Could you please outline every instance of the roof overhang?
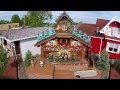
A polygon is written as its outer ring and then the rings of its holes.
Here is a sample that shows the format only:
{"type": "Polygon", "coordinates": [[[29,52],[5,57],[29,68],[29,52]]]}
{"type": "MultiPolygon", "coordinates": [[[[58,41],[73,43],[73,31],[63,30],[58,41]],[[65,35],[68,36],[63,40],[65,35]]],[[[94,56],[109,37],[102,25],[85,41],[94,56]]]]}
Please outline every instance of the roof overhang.
{"type": "MultiPolygon", "coordinates": [[[[38,47],[42,44],[46,42],[55,38],[63,38],[64,36],[61,36],[58,34],[56,34],[52,36],[41,41],[37,42],[34,46],[37,46],[38,47]]],[[[68,36],[65,36],[66,39],[67,38],[72,38],[85,45],[89,47],[90,47],[90,44],[87,43],[83,40],[79,38],[72,34],[68,34],[68,36]]],[[[65,33],[63,34],[65,35],[65,33]]]]}
{"type": "Polygon", "coordinates": [[[113,39],[108,37],[107,37],[104,39],[115,41],[120,42],[120,40],[113,39]]]}

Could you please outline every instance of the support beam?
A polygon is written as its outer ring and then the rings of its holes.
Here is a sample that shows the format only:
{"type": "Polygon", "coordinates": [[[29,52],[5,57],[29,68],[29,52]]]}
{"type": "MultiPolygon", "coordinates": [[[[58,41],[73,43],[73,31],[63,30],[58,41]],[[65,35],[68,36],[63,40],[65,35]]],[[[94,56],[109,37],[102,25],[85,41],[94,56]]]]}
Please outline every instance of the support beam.
{"type": "Polygon", "coordinates": [[[60,43],[62,43],[62,39],[60,37],[60,43]]]}
{"type": "Polygon", "coordinates": [[[68,38],[66,38],[66,43],[68,43],[68,38]]]}
{"type": "Polygon", "coordinates": [[[44,58],[44,51],[42,47],[41,50],[41,58],[44,58]]]}

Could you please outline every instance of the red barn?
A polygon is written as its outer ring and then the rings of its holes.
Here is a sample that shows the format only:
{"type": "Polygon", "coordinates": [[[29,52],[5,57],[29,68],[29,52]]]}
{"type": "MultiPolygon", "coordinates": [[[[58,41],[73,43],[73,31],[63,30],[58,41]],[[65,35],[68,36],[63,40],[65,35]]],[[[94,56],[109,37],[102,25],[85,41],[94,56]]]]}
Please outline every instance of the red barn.
{"type": "Polygon", "coordinates": [[[120,59],[120,21],[115,17],[111,20],[97,19],[96,24],[85,24],[79,23],[78,26],[78,30],[82,30],[82,31],[87,33],[87,34],[91,36],[91,52],[100,54],[100,53],[104,48],[109,54],[110,58],[115,59],[120,59]]]}

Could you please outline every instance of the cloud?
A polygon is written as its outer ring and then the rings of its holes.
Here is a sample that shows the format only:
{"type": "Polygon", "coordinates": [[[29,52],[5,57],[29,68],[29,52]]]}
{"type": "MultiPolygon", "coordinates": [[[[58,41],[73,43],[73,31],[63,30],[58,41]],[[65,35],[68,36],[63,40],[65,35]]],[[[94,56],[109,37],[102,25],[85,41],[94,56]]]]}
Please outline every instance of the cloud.
{"type": "Polygon", "coordinates": [[[7,20],[11,20],[12,15],[17,14],[21,17],[20,18],[22,18],[22,16],[26,14],[28,12],[24,11],[0,11],[0,19],[2,20],[3,19],[7,20]]]}
{"type": "MultiPolygon", "coordinates": [[[[99,18],[111,20],[114,16],[118,16],[116,17],[120,18],[120,11],[67,11],[65,12],[69,14],[68,15],[72,18],[74,22],[80,22],[81,21],[85,23],[95,23],[98,17],[99,18]]],[[[17,14],[21,17],[20,18],[24,15],[28,13],[25,11],[0,11],[0,19],[10,20],[13,14],[17,14]]],[[[53,20],[52,18],[51,22],[55,22],[55,20],[59,17],[62,12],[63,14],[63,11],[52,11],[53,16],[53,20]]]]}

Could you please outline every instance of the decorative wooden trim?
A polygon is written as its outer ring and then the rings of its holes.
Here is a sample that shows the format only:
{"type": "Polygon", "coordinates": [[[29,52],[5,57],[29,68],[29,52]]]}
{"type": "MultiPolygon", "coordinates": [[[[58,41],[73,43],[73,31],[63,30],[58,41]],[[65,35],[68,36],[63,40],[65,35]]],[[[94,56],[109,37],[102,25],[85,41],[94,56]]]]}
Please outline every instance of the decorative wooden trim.
{"type": "Polygon", "coordinates": [[[70,18],[68,14],[64,13],[63,12],[61,16],[59,16],[59,18],[55,21],[58,22],[63,16],[64,18],[64,16],[68,18],[71,23],[73,22],[71,18],[70,18]]]}
{"type": "Polygon", "coordinates": [[[59,34],[54,35],[48,38],[36,43],[35,46],[38,46],[48,41],[57,37],[61,38],[65,37],[64,38],[72,38],[85,45],[89,47],[91,46],[85,42],[83,41],[85,40],[82,40],[74,35],[72,34],[67,34],[65,33],[60,35],[64,35],[62,36],[58,36],[59,34]],[[65,34],[67,36],[64,37],[65,34]]]}

